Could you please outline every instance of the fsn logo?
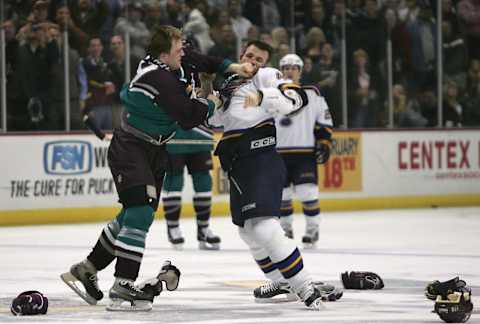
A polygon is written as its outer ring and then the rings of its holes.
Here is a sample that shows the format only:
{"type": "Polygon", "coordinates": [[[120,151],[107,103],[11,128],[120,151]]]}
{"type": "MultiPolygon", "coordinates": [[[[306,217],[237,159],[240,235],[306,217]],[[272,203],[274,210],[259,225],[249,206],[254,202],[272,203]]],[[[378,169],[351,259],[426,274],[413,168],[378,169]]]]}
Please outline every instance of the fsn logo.
{"type": "Polygon", "coordinates": [[[62,175],[71,175],[82,174],[90,172],[92,168],[92,148],[90,143],[85,141],[55,141],[53,142],[49,142],[45,144],[43,157],[44,163],[44,169],[47,174],[62,175]]]}

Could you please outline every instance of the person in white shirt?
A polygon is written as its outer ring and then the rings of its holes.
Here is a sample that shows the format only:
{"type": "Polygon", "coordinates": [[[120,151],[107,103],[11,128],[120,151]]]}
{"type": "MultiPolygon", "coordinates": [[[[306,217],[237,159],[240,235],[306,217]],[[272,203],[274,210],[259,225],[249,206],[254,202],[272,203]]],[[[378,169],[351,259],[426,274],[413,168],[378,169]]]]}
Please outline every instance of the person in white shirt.
{"type": "MultiPolygon", "coordinates": [[[[281,210],[281,225],[288,237],[293,239],[293,214],[292,197],[294,192],[301,202],[306,221],[306,229],[302,241],[306,248],[314,247],[319,238],[319,228],[320,212],[319,201],[317,164],[324,164],[329,160],[333,122],[327,103],[316,86],[302,86],[308,97],[308,106],[297,114],[289,117],[280,116],[276,118],[277,130],[277,150],[284,160],[287,170],[287,179],[283,192],[281,210]]],[[[297,54],[288,54],[280,59],[279,66],[285,78],[290,80],[299,85],[303,67],[303,60],[297,54]]]]}

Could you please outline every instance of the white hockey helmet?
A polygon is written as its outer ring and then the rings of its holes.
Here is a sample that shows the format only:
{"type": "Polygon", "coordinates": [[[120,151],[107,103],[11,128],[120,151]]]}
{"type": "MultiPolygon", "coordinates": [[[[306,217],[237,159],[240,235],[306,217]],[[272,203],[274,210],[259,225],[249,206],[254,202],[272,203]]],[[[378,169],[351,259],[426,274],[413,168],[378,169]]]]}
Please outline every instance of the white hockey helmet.
{"type": "Polygon", "coordinates": [[[300,70],[302,70],[304,65],[303,61],[298,55],[294,54],[287,54],[280,59],[279,64],[280,69],[281,69],[285,66],[290,65],[294,65],[299,66],[300,70]]]}

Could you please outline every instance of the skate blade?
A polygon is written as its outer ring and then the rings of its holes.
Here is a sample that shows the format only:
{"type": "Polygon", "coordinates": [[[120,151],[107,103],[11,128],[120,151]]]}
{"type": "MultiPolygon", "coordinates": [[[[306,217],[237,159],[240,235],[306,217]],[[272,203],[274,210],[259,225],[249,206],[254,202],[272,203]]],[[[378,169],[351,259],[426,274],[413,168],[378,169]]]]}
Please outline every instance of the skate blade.
{"type": "Polygon", "coordinates": [[[76,282],[79,282],[77,278],[73,276],[70,272],[67,272],[60,275],[60,276],[63,282],[68,286],[80,297],[89,304],[91,305],[95,305],[97,304],[97,300],[89,295],[85,292],[78,286],[77,286],[76,282]]]}
{"type": "Polygon", "coordinates": [[[206,242],[201,241],[200,243],[199,241],[199,249],[202,250],[220,250],[220,244],[218,243],[214,243],[210,244],[206,242]]]}
{"type": "Polygon", "coordinates": [[[283,295],[279,295],[272,298],[255,298],[255,303],[263,303],[267,304],[279,303],[283,303],[297,301],[298,299],[297,295],[295,294],[281,294],[283,295]]]}
{"type": "Polygon", "coordinates": [[[111,303],[105,307],[107,311],[118,312],[147,312],[152,310],[152,302],[148,301],[141,300],[132,302],[127,300],[121,299],[111,299],[111,303]]]}

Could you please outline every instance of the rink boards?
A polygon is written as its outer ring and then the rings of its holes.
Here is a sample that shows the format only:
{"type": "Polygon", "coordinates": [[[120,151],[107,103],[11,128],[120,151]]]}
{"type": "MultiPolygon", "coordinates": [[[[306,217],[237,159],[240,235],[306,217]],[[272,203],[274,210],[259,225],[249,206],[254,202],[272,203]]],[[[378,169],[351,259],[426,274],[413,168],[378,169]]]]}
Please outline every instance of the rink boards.
{"type": "MultiPolygon", "coordinates": [[[[415,207],[480,205],[480,133],[478,129],[463,130],[367,131],[337,131],[334,136],[334,144],[331,157],[327,164],[319,167],[319,188],[321,192],[321,207],[323,211],[415,207]]],[[[108,167],[107,158],[108,144],[89,134],[25,134],[21,135],[0,135],[0,151],[2,155],[0,185],[0,225],[88,222],[109,219],[118,211],[117,197],[108,167]]],[[[228,215],[228,182],[215,157],[213,175],[213,215],[228,215]]],[[[185,181],[183,213],[184,217],[194,215],[190,200],[194,192],[189,178],[185,181]]],[[[161,207],[157,215],[161,217],[161,207]]]]}

